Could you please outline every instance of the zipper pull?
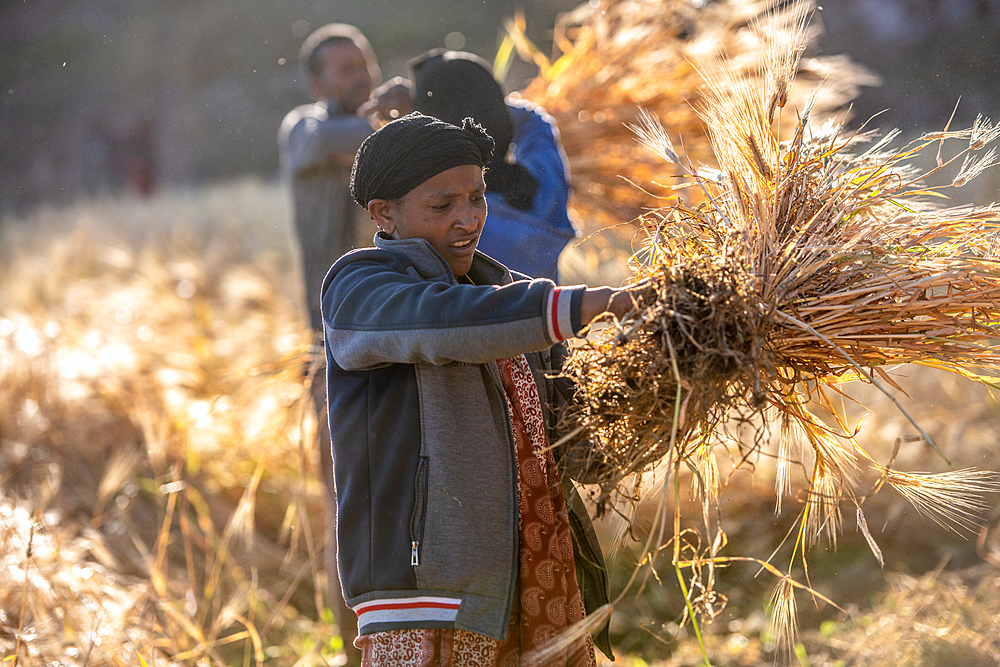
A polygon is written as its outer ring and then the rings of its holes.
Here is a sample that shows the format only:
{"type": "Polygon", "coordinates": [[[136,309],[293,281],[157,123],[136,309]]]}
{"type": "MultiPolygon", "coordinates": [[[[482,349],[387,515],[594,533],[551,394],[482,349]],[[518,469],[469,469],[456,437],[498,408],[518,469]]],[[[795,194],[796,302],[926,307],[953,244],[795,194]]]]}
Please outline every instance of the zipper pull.
{"type": "Polygon", "coordinates": [[[419,556],[418,552],[419,546],[419,541],[411,541],[411,557],[410,566],[419,566],[419,556]]]}

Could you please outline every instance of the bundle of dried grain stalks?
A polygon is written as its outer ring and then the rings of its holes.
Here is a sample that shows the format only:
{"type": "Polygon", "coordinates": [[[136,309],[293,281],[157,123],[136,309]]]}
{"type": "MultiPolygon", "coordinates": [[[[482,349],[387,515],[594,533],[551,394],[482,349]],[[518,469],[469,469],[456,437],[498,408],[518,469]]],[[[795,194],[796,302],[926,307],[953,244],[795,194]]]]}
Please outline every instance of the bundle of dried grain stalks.
{"type": "MultiPolygon", "coordinates": [[[[656,114],[683,142],[685,153],[698,161],[712,161],[710,141],[696,109],[702,98],[701,78],[692,62],[721,57],[727,66],[744,77],[756,77],[766,51],[748,28],[753,20],[765,26],[769,41],[813,43],[821,32],[817,21],[804,23],[805,6],[774,12],[771,1],[724,0],[698,4],[687,0],[604,0],[585,4],[562,16],[555,27],[555,46],[562,54],[552,61],[530,45],[517,21],[508,22],[508,32],[522,55],[539,65],[540,73],[521,94],[544,108],[556,118],[570,165],[574,191],[571,206],[585,235],[610,227],[622,233],[607,232],[598,237],[599,246],[624,242],[625,249],[636,228],[626,224],[657,203],[651,195],[665,192],[655,181],[680,172],[665,166],[663,161],[636,144],[624,123],[633,119],[638,106],[656,114]]],[[[814,103],[817,114],[824,116],[855,98],[860,86],[877,84],[875,76],[845,56],[807,56],[793,63],[800,79],[794,83],[786,76],[788,99],[801,108],[819,81],[825,82],[814,103]]],[[[791,130],[795,118],[784,118],[785,127],[791,130]]]]}
{"type": "MultiPolygon", "coordinates": [[[[596,444],[591,454],[605,503],[618,491],[629,493],[627,479],[664,461],[695,470],[707,503],[719,487],[712,448],[726,442],[748,458],[771,440],[772,425],[778,424],[778,497],[789,492],[789,461],[802,459],[800,447],[807,444],[814,458],[802,522],[801,545],[809,548],[823,529],[834,537],[840,524],[840,501],[854,501],[860,528],[865,531],[860,480],[896,489],[922,513],[947,526],[970,528],[976,511],[984,507],[980,493],[998,489],[991,475],[965,469],[938,474],[907,474],[874,460],[859,443],[855,430],[838,418],[831,399],[839,383],[860,380],[899,390],[885,369],[896,364],[913,363],[945,369],[994,387],[990,374],[999,369],[1000,265],[997,254],[1000,212],[995,206],[934,208],[941,188],[922,185],[924,176],[960,164],[951,186],[960,186],[997,161],[996,150],[985,150],[1000,130],[982,117],[970,129],[937,131],[894,149],[895,130],[871,145],[875,132],[848,132],[840,121],[812,130],[808,119],[817,112],[811,98],[801,109],[784,103],[807,32],[794,42],[773,39],[765,21],[751,25],[764,55],[763,66],[750,77],[718,60],[698,66],[706,80],[699,112],[709,130],[718,171],[696,168],[686,156],[678,154],[663,127],[648,113],[634,130],[652,151],[683,169],[703,197],[703,204],[688,204],[679,196],[643,219],[649,238],[632,258],[636,281],[648,280],[630,314],[572,353],[565,370],[578,384],[577,406],[567,417],[574,433],[586,432],[596,444]],[[938,151],[937,166],[922,174],[915,167],[917,155],[929,149],[938,151]],[[738,439],[733,424],[755,424],[750,443],[738,439]],[[806,408],[808,402],[829,409],[830,419],[820,420],[806,408]],[[795,119],[793,131],[783,131],[788,116],[795,119]],[[945,154],[957,141],[962,145],[950,157],[945,154]]],[[[805,18],[804,2],[789,10],[805,18]]]]}

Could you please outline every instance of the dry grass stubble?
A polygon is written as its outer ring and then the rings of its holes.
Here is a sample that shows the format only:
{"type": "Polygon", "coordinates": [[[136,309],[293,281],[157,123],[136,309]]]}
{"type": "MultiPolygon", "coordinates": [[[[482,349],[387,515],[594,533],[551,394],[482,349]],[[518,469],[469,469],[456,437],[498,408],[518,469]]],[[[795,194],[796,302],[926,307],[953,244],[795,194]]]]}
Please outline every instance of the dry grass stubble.
{"type": "Polygon", "coordinates": [[[0,285],[0,403],[11,408],[0,413],[0,556],[9,575],[0,581],[0,644],[3,654],[26,665],[253,664],[324,664],[335,652],[322,598],[323,494],[315,472],[312,413],[303,384],[309,335],[299,312],[284,191],[249,182],[193,193],[166,194],[149,201],[85,202],[68,209],[41,209],[24,220],[4,221],[7,240],[0,285]]]}

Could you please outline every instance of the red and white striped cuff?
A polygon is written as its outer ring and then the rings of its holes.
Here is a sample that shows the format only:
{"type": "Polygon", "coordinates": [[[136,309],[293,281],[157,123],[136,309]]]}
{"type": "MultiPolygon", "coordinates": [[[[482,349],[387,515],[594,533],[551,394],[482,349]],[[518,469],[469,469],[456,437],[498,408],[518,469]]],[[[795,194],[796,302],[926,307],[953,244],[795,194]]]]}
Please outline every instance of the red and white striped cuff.
{"type": "Polygon", "coordinates": [[[455,622],[462,599],[445,597],[425,596],[371,600],[360,604],[353,608],[358,618],[359,633],[365,634],[364,628],[375,625],[380,626],[384,624],[402,624],[428,622],[455,622]]]}
{"type": "Polygon", "coordinates": [[[549,335],[554,342],[563,341],[575,335],[571,314],[572,292],[561,287],[554,287],[549,296],[546,311],[546,322],[549,335]]]}

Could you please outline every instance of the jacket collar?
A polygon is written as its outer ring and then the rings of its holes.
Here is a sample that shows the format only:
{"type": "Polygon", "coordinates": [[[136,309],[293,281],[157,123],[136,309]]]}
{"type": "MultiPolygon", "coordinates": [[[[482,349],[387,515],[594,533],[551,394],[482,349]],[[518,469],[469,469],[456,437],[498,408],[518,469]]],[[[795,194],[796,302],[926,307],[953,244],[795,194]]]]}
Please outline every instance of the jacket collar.
{"type": "MultiPolygon", "coordinates": [[[[394,239],[380,230],[373,239],[377,248],[399,254],[406,258],[422,278],[429,280],[435,280],[458,284],[444,258],[424,238],[394,239]]],[[[474,256],[472,266],[468,274],[473,283],[480,285],[505,285],[513,281],[510,271],[502,264],[477,250],[474,256]]]]}

